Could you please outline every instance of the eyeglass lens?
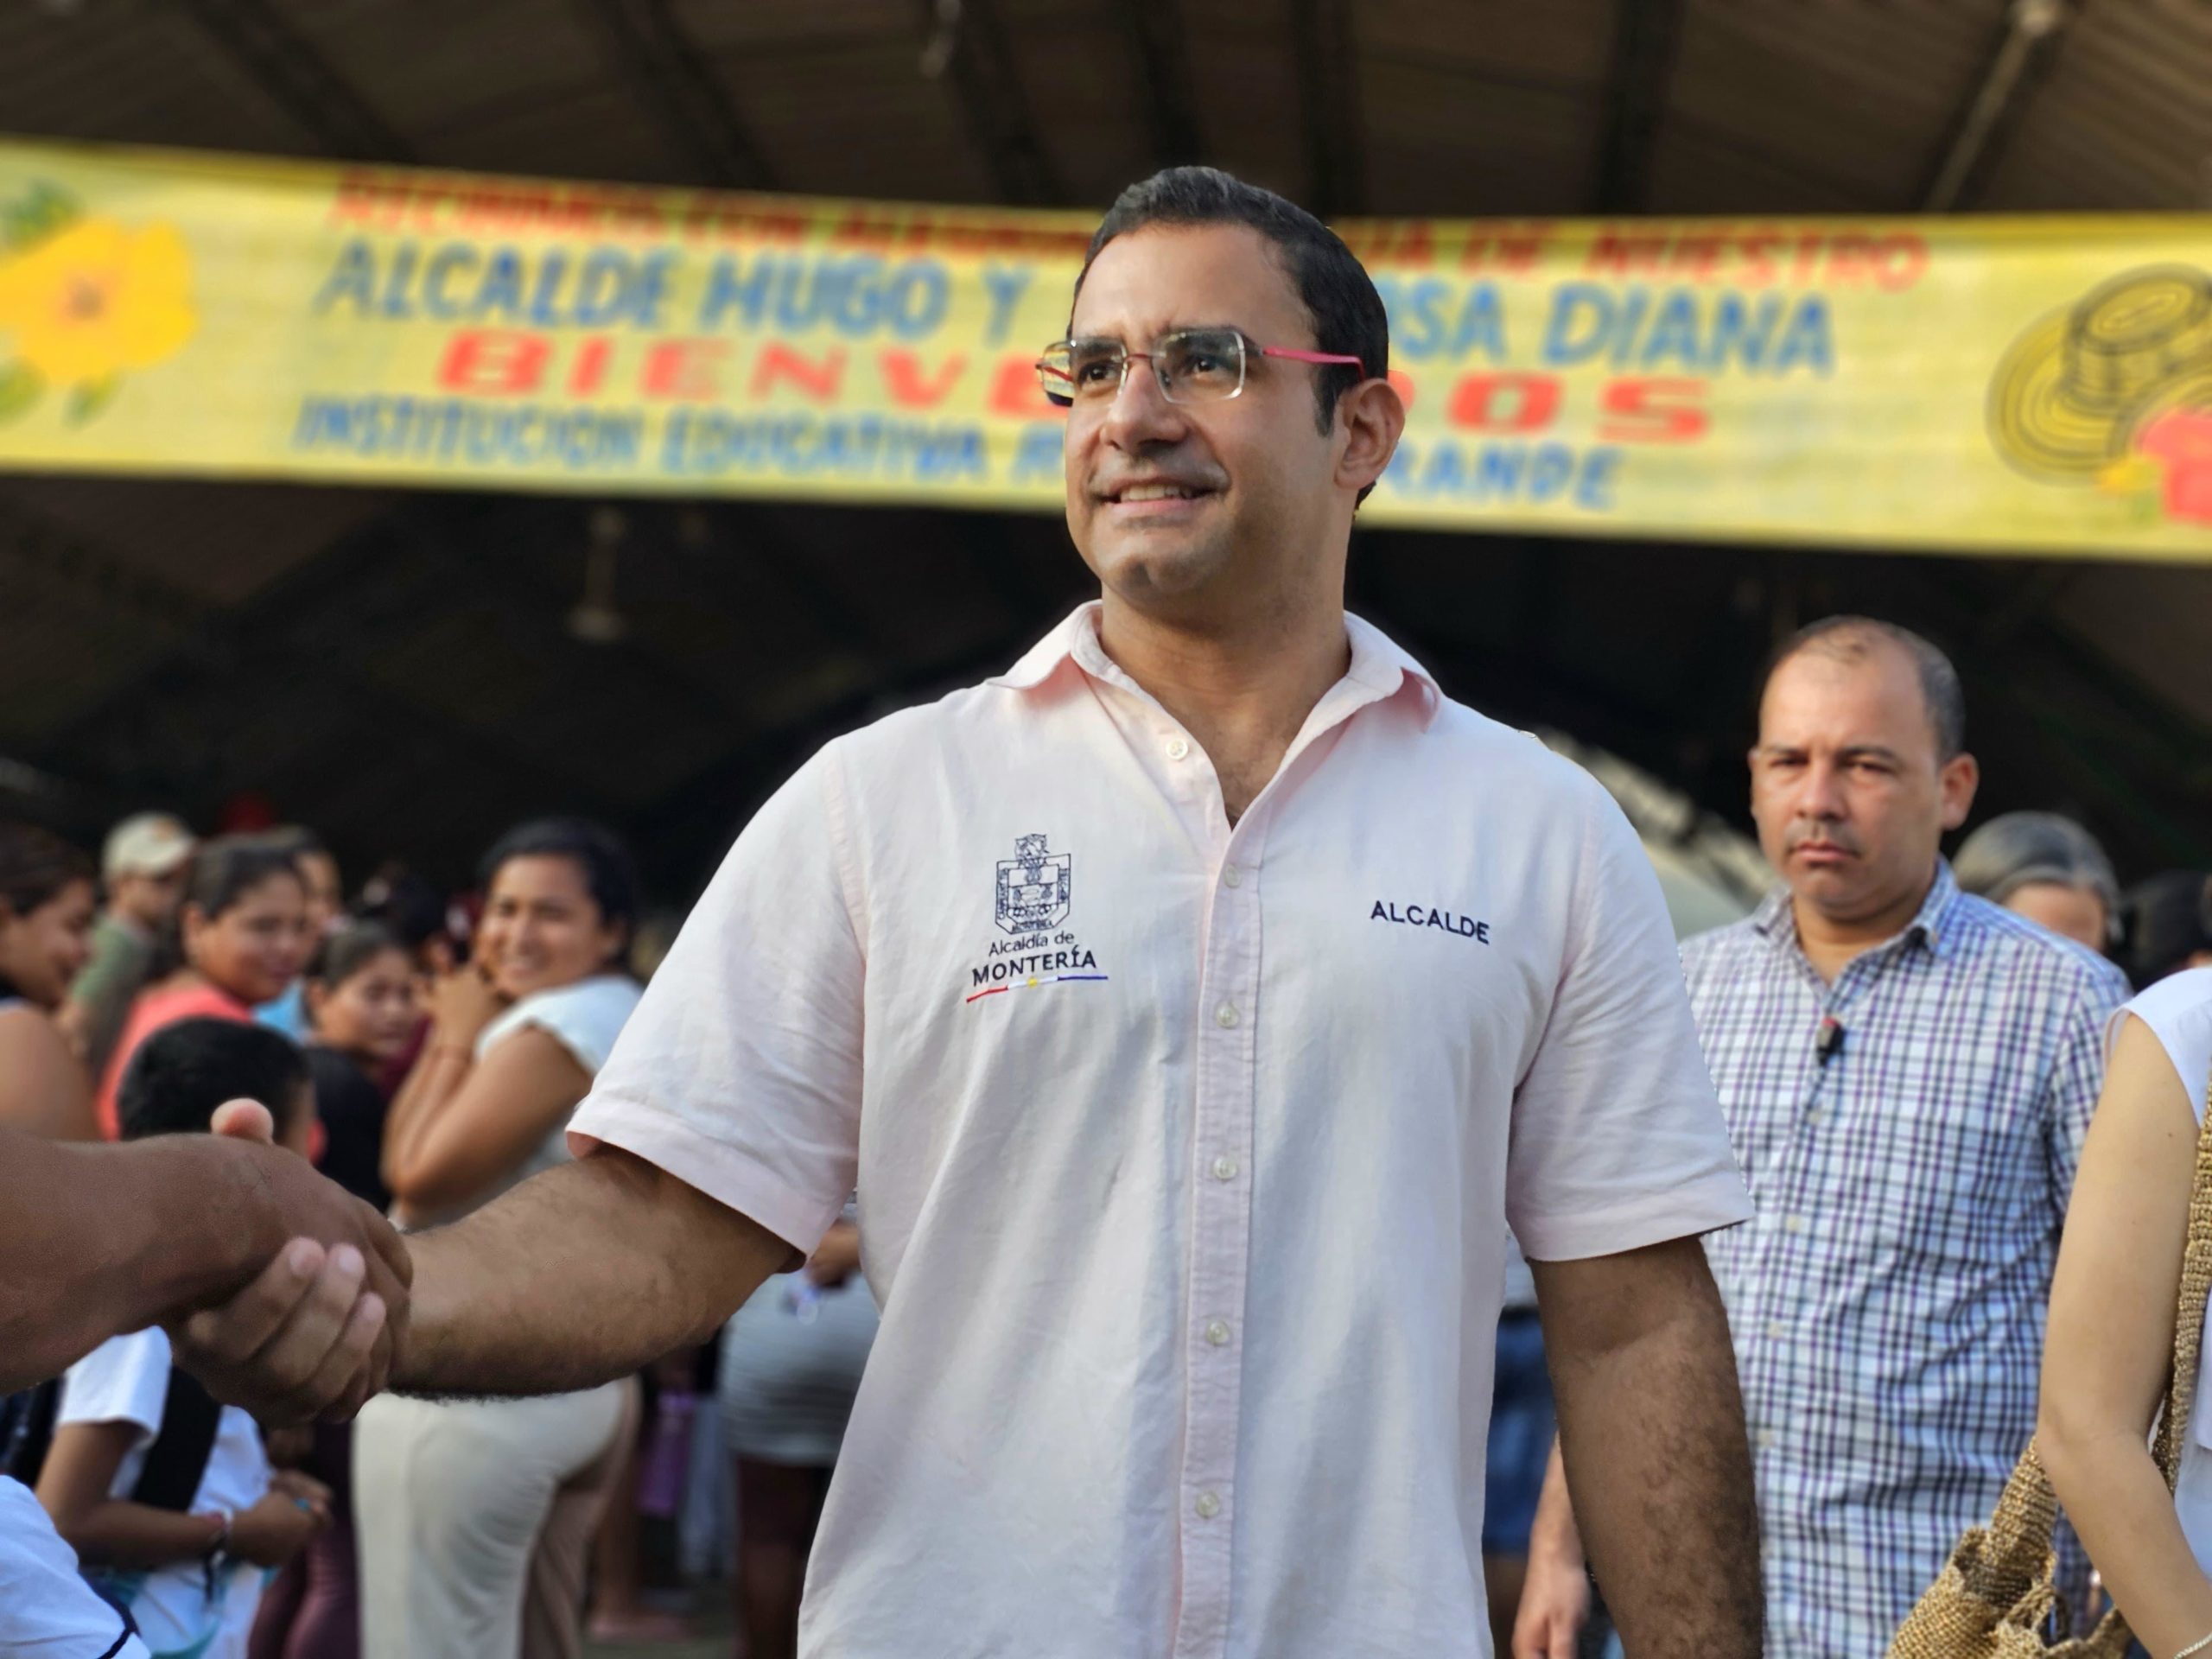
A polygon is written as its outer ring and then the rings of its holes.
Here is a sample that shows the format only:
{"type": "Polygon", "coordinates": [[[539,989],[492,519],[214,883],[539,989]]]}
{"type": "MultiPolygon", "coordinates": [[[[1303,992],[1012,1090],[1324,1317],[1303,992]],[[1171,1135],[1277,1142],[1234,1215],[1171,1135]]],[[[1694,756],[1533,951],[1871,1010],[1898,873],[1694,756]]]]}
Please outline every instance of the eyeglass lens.
{"type": "MultiPolygon", "coordinates": [[[[1147,357],[1165,398],[1178,404],[1220,400],[1236,396],[1242,390],[1245,371],[1245,348],[1242,336],[1233,329],[1193,329],[1170,334],[1157,341],[1147,357]]],[[[1049,397],[1060,403],[1110,401],[1120,391],[1130,356],[1120,341],[1111,340],[1076,340],[1049,351],[1039,365],[1039,381],[1049,397]]]]}

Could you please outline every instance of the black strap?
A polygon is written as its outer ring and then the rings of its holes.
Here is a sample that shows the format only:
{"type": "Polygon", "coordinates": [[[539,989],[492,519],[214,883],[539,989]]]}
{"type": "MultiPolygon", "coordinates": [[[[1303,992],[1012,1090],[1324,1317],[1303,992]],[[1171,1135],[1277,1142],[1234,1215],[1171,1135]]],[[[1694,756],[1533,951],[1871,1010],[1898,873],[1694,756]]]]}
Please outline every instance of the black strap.
{"type": "Polygon", "coordinates": [[[61,1389],[60,1379],[53,1379],[0,1400],[0,1472],[12,1477],[26,1487],[35,1487],[53,1438],[61,1389]]]}
{"type": "Polygon", "coordinates": [[[146,1461],[130,1497],[132,1502],[176,1513],[188,1512],[201,1481],[213,1452],[222,1408],[196,1381],[181,1370],[172,1368],[159,1434],[149,1450],[146,1461]]]}
{"type": "Polygon", "coordinates": [[[99,1586],[93,1586],[94,1590],[118,1612],[121,1621],[121,1628],[113,1643],[99,1656],[98,1659],[112,1659],[134,1638],[142,1634],[130,1611],[99,1590],[99,1586]]]}

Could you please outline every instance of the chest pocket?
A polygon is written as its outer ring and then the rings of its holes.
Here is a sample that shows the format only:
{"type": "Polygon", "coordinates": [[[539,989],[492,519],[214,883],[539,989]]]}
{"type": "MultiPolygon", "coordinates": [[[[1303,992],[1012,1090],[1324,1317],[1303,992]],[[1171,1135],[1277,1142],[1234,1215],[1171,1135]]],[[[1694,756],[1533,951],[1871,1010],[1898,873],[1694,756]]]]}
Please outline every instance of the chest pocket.
{"type": "Polygon", "coordinates": [[[1876,1241],[1921,1259],[1975,1269],[2005,1255],[2006,1240],[2024,1227],[2041,1235],[2044,1166],[2038,1048],[2033,1036],[1993,1024],[1961,1027],[1955,1008],[1940,1017],[1929,1007],[1878,1023],[1840,1056],[1841,1156],[1828,1162],[1827,1177],[1846,1210],[1866,1204],[1866,1221],[1876,1241]]]}

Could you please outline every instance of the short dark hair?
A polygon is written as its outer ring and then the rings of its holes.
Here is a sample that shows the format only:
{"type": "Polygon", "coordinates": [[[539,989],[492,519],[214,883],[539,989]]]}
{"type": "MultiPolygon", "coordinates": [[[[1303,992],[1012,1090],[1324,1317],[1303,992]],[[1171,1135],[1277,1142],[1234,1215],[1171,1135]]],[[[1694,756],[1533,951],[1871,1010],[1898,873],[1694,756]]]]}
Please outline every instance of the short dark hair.
{"type": "Polygon", "coordinates": [[[2116,955],[2137,989],[2143,989],[2184,967],[2192,955],[2212,949],[2212,879],[2200,870],[2164,872],[2141,881],[2124,896],[2121,906],[2123,944],[2116,955]]]}
{"type": "Polygon", "coordinates": [[[149,1035],[134,1053],[118,1087],[118,1110],[123,1139],[128,1141],[168,1134],[207,1132],[215,1109],[230,1100],[248,1097],[269,1109],[280,1137],[289,1127],[310,1076],[303,1052],[281,1033],[256,1023],[201,1016],[177,1021],[149,1035]]]}
{"type": "Polygon", "coordinates": [[[1310,316],[1318,350],[1358,356],[1363,366],[1325,365],[1313,369],[1319,429],[1325,434],[1332,428],[1339,398],[1364,378],[1385,376],[1389,365],[1388,311],[1370,276],[1345,244],[1315,216],[1284,198],[1214,168],[1185,166],[1168,168],[1124,189],[1096,227],[1075,283],[1076,296],[1098,254],[1116,237],[1154,225],[1181,226],[1236,225],[1254,228],[1274,245],[1310,316]]]}
{"type": "Polygon", "coordinates": [[[58,836],[36,825],[0,821],[0,905],[19,918],[46,906],[73,883],[93,881],[95,871],[92,857],[58,836]]]}
{"type": "Polygon", "coordinates": [[[332,988],[342,984],[381,955],[394,952],[411,961],[411,955],[393,931],[374,920],[353,919],[342,924],[319,943],[304,976],[307,980],[332,988]]]}
{"type": "Polygon", "coordinates": [[[403,865],[391,863],[380,868],[363,887],[357,914],[387,927],[412,956],[433,939],[450,937],[448,899],[432,882],[403,865]]]}
{"type": "Polygon", "coordinates": [[[268,880],[282,875],[305,885],[291,848],[256,834],[221,836],[200,844],[190,860],[181,901],[198,909],[209,919],[219,918],[268,880]]]}
{"type": "Polygon", "coordinates": [[[1761,682],[1761,695],[1779,669],[1799,655],[1812,652],[1845,661],[1863,660],[1878,640],[1903,649],[1914,664],[1937,747],[1939,761],[1947,763],[1966,751],[1966,708],[1961,683],[1955,666],[1942,651],[1922,636],[1898,625],[1860,615],[1843,614],[1826,618],[1801,628],[1772,655],[1761,682]]]}
{"type": "MultiPolygon", "coordinates": [[[[514,859],[530,856],[565,857],[576,864],[604,923],[621,925],[628,940],[633,940],[642,906],[642,885],[632,857],[623,838],[606,826],[582,818],[552,817],[527,822],[509,830],[488,850],[479,870],[480,884],[487,894],[502,867],[514,859]]],[[[628,944],[619,955],[626,964],[628,944]]]]}
{"type": "Polygon", "coordinates": [[[257,834],[236,834],[201,842],[187,866],[181,900],[154,954],[149,969],[149,981],[166,976],[183,964],[182,920],[185,907],[194,907],[207,919],[215,920],[274,877],[285,877],[306,889],[306,880],[291,851],[257,834]]]}

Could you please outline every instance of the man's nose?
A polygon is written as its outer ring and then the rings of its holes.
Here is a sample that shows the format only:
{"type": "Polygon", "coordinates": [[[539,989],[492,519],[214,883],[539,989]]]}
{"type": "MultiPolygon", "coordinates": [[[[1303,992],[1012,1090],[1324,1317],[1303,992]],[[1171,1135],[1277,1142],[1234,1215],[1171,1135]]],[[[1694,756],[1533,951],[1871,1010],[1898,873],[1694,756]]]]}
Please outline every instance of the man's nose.
{"type": "Polygon", "coordinates": [[[1150,357],[1131,357],[1126,372],[1103,421],[1101,436],[1116,447],[1128,450],[1146,444],[1176,441],[1186,429],[1182,410],[1166,398],[1150,357]]]}
{"type": "Polygon", "coordinates": [[[1807,766],[1800,787],[1798,806],[1802,815],[1824,821],[1837,821],[1847,815],[1840,769],[1828,760],[1815,759],[1807,766]]]}

